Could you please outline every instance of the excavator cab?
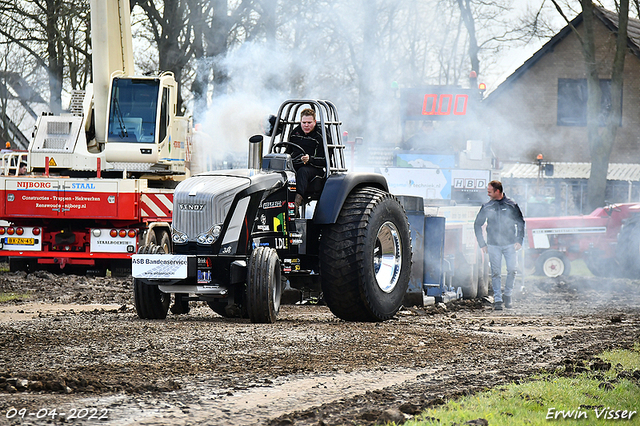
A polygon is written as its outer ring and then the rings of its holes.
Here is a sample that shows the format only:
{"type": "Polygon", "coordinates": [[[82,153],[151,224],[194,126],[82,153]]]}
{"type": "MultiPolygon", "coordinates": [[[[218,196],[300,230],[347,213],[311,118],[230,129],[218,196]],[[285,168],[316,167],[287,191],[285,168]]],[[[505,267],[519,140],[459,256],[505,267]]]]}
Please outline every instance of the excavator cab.
{"type": "Polygon", "coordinates": [[[113,82],[111,92],[111,99],[109,111],[107,139],[108,142],[133,142],[152,143],[156,142],[156,118],[158,114],[159,94],[160,88],[158,80],[136,79],[124,79],[116,78],[113,82]]]}
{"type": "Polygon", "coordinates": [[[172,73],[168,72],[154,77],[129,77],[122,75],[114,75],[110,83],[104,151],[106,161],[116,163],[115,168],[125,168],[130,171],[141,170],[160,172],[171,171],[175,173],[182,171],[191,132],[190,118],[177,116],[177,85],[172,73]]]}

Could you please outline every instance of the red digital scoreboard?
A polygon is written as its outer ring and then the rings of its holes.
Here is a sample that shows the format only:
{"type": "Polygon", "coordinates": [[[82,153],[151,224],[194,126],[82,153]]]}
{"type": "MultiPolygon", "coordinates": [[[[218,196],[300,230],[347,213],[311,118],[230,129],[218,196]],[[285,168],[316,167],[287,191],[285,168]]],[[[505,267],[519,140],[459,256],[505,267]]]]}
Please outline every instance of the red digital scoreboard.
{"type": "Polygon", "coordinates": [[[401,102],[404,120],[421,120],[425,121],[440,120],[456,120],[465,117],[470,111],[470,104],[474,102],[472,90],[448,86],[427,86],[429,87],[418,89],[403,89],[401,92],[401,102]]]}

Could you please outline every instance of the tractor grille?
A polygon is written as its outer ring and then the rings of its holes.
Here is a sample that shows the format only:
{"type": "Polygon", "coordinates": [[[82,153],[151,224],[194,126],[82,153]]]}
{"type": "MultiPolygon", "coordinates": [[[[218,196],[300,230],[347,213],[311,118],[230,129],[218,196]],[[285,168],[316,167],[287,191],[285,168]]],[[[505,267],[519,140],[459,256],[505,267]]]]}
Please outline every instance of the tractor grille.
{"type": "Polygon", "coordinates": [[[173,229],[186,234],[189,241],[195,241],[197,236],[210,230],[214,225],[223,223],[236,194],[250,185],[250,179],[246,177],[228,176],[198,176],[190,178],[178,185],[174,193],[173,216],[173,229]]]}

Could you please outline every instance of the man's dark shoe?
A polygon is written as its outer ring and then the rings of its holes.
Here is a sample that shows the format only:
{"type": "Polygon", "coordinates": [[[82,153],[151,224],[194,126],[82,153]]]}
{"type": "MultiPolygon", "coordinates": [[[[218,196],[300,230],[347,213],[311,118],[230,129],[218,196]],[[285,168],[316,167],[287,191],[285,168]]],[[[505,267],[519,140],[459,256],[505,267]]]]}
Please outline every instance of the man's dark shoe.
{"type": "Polygon", "coordinates": [[[504,296],[503,294],[503,300],[505,309],[506,308],[512,308],[512,300],[511,296],[504,296]]]}
{"type": "Polygon", "coordinates": [[[501,302],[495,302],[494,305],[494,310],[503,310],[503,303],[501,302]]]}

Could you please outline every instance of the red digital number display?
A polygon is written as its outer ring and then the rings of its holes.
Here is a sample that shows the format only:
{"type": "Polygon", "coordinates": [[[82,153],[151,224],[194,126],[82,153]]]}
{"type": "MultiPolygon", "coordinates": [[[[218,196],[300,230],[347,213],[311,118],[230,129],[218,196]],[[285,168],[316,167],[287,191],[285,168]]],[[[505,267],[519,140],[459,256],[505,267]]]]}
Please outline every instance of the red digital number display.
{"type": "Polygon", "coordinates": [[[458,94],[454,96],[453,94],[425,94],[423,104],[422,115],[436,115],[440,116],[457,115],[466,115],[468,100],[468,95],[464,94],[458,94]]]}
{"type": "Polygon", "coordinates": [[[441,120],[456,120],[465,119],[467,115],[472,115],[475,108],[473,100],[473,90],[453,86],[429,86],[422,88],[402,89],[400,98],[401,102],[402,120],[409,120],[434,121],[441,120]]]}

